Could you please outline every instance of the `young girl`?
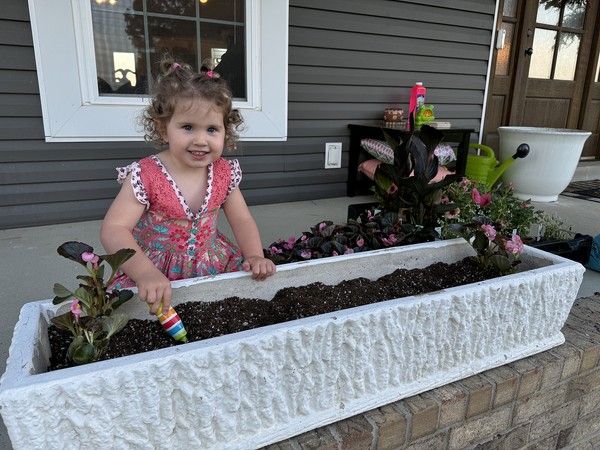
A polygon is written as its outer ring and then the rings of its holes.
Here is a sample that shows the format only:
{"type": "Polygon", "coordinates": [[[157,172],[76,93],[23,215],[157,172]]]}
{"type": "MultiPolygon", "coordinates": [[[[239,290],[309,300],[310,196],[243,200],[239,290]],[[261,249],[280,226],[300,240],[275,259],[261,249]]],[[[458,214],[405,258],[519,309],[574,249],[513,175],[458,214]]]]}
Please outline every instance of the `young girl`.
{"type": "Polygon", "coordinates": [[[137,285],[140,299],[151,305],[150,314],[155,314],[163,300],[162,313],[168,313],[172,294],[170,281],[228,272],[252,270],[252,278],[261,281],[275,273],[275,264],[264,258],[259,233],[238,186],[241,180],[241,171],[237,160],[228,161],[220,157],[224,147],[235,149],[236,130],[243,120],[232,107],[232,96],[225,81],[212,71],[211,60],[204,61],[199,73],[194,73],[188,65],[166,58],[161,63],[161,75],[153,87],[153,97],[142,118],[146,132],[145,139],[166,150],[123,168],[118,168],[118,180],[123,186],[106,215],[100,231],[101,242],[109,254],[126,247],[136,250],[135,256],[123,265],[110,287],[120,289],[137,285]],[[222,206],[240,248],[236,246],[217,230],[218,212],[222,206]]]}

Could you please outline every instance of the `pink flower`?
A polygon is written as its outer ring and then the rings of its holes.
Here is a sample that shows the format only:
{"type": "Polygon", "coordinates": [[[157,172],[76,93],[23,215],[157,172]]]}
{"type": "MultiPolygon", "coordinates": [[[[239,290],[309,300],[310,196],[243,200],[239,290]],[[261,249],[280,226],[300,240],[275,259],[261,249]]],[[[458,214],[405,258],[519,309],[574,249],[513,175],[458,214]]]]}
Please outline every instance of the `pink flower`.
{"type": "Polygon", "coordinates": [[[392,234],[388,237],[390,238],[383,238],[382,240],[385,246],[390,246],[397,242],[397,240],[394,234],[392,234]]]}
{"type": "Polygon", "coordinates": [[[77,317],[83,312],[81,308],[81,305],[79,305],[79,299],[74,299],[74,300],[70,308],[72,313],[77,317]]]}
{"type": "Polygon", "coordinates": [[[348,249],[343,253],[346,254],[350,254],[354,253],[354,250],[352,249],[348,249]]]}
{"type": "Polygon", "coordinates": [[[99,260],[99,256],[94,254],[95,253],[90,253],[84,252],[82,255],[82,259],[87,262],[97,263],[99,260]]]}
{"type": "Polygon", "coordinates": [[[507,227],[506,222],[505,220],[500,220],[500,224],[502,228],[506,228],[507,227]]]}
{"type": "Polygon", "coordinates": [[[441,199],[441,204],[446,204],[450,202],[449,198],[446,196],[442,196],[441,199]]]}
{"type": "Polygon", "coordinates": [[[521,205],[521,209],[525,209],[526,207],[526,203],[524,203],[521,205]]]}
{"type": "Polygon", "coordinates": [[[368,220],[372,220],[370,219],[374,217],[370,210],[367,210],[367,216],[368,220]]]}
{"type": "Polygon", "coordinates": [[[284,244],[284,248],[288,249],[292,249],[294,246],[295,242],[295,238],[291,237],[288,241],[288,242],[284,244]]]}
{"type": "Polygon", "coordinates": [[[518,255],[523,253],[523,243],[521,239],[517,234],[513,235],[512,240],[508,241],[503,239],[507,251],[514,255],[516,259],[518,255]]]}
{"type": "Polygon", "coordinates": [[[448,211],[445,213],[445,217],[449,219],[456,219],[458,216],[460,212],[460,209],[458,208],[453,209],[455,210],[448,211]]]}
{"type": "Polygon", "coordinates": [[[515,189],[514,184],[511,182],[509,182],[509,186],[513,192],[515,189]]]}
{"type": "Polygon", "coordinates": [[[488,194],[480,195],[476,188],[474,188],[472,194],[472,198],[480,207],[484,207],[490,204],[491,204],[491,194],[488,194]]]}
{"type": "Polygon", "coordinates": [[[336,253],[338,252],[334,250],[332,253],[332,256],[337,256],[340,254],[336,253]]]}
{"type": "Polygon", "coordinates": [[[360,247],[362,247],[364,244],[364,240],[365,239],[361,238],[357,241],[357,246],[360,247]]]}
{"type": "Polygon", "coordinates": [[[490,241],[493,241],[496,235],[496,231],[494,227],[491,225],[482,225],[481,227],[484,231],[486,236],[487,236],[490,241]]]}
{"type": "Polygon", "coordinates": [[[398,189],[398,187],[393,183],[392,183],[389,193],[390,194],[394,194],[398,189]]]}
{"type": "Polygon", "coordinates": [[[311,252],[309,251],[305,251],[301,252],[301,254],[302,258],[306,259],[310,259],[311,257],[311,252]]]}
{"type": "Polygon", "coordinates": [[[326,226],[325,222],[324,222],[320,224],[319,227],[319,232],[321,232],[326,226]]]}
{"type": "Polygon", "coordinates": [[[282,250],[277,248],[277,247],[274,246],[267,249],[270,253],[271,255],[279,253],[282,253],[282,250]]]}
{"type": "Polygon", "coordinates": [[[305,235],[303,235],[300,240],[302,242],[306,240],[307,240],[307,236],[305,235]]]}
{"type": "Polygon", "coordinates": [[[92,264],[93,269],[98,270],[99,266],[98,262],[99,260],[99,256],[92,253],[84,252],[82,255],[82,259],[87,262],[91,262],[92,264]]]}

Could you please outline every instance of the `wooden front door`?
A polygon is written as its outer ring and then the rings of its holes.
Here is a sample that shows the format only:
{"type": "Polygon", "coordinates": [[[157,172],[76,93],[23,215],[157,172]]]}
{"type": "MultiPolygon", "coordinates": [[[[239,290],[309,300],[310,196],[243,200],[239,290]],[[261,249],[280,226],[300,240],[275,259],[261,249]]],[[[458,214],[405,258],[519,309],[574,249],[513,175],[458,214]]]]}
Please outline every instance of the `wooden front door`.
{"type": "MultiPolygon", "coordinates": [[[[505,0],[500,3],[502,14],[498,22],[498,29],[506,30],[505,48],[497,51],[494,62],[495,74],[491,81],[483,143],[497,150],[499,146],[497,128],[503,125],[559,128],[586,129],[596,133],[600,117],[600,95],[600,85],[597,90],[587,85],[591,81],[591,72],[595,75],[597,56],[596,22],[598,10],[598,1],[577,3],[555,0],[505,0]],[[597,103],[598,114],[592,114],[597,103]]],[[[593,156],[597,155],[597,133],[592,145],[590,138],[582,156],[593,156]]]]}

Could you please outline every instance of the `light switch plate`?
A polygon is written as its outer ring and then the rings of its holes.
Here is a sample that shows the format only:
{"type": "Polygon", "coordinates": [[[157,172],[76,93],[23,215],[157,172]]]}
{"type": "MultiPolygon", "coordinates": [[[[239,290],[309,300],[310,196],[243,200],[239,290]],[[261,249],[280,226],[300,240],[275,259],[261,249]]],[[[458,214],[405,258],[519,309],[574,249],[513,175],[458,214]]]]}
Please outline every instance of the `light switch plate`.
{"type": "Polygon", "coordinates": [[[342,150],[342,143],[326,143],[325,156],[325,169],[341,168],[342,150]]]}

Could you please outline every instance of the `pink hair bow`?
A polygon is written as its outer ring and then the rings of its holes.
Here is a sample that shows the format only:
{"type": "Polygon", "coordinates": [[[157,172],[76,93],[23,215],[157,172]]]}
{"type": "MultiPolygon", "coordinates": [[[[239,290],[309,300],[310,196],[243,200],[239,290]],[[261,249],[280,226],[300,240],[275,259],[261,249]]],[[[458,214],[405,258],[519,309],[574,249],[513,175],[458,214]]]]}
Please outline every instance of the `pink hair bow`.
{"type": "Polygon", "coordinates": [[[212,78],[213,76],[213,71],[208,71],[206,74],[210,77],[212,78]]]}
{"type": "Polygon", "coordinates": [[[173,66],[175,68],[177,68],[181,66],[177,63],[174,63],[173,66]]]}

